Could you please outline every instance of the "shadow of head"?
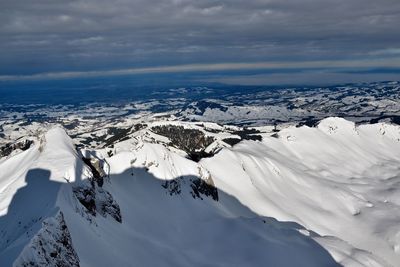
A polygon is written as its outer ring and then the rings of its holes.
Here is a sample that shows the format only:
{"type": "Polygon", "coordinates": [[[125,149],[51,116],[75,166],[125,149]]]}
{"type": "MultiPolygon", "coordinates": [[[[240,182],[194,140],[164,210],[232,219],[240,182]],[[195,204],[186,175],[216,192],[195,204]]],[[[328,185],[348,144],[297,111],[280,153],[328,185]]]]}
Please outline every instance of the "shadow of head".
{"type": "Polygon", "coordinates": [[[50,171],[45,169],[41,169],[37,168],[38,169],[32,169],[28,171],[26,176],[25,178],[25,182],[29,185],[39,184],[45,182],[49,181],[50,179],[51,172],[50,171]]]}

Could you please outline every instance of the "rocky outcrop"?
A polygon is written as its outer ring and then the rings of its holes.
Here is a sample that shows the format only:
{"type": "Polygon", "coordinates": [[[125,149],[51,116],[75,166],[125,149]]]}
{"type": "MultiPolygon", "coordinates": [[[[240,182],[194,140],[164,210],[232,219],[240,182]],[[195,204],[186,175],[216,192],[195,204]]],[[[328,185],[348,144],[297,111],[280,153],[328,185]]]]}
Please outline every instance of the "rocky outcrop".
{"type": "Polygon", "coordinates": [[[191,185],[190,185],[192,189],[191,194],[193,198],[198,198],[203,199],[202,195],[206,196],[207,197],[211,197],[213,200],[218,201],[218,191],[216,187],[212,184],[211,184],[206,181],[199,179],[197,179],[192,181],[191,185]]]}
{"type": "Polygon", "coordinates": [[[240,138],[227,138],[223,139],[224,142],[232,146],[238,143],[243,140],[246,140],[261,141],[263,136],[259,135],[260,131],[256,129],[252,128],[242,128],[242,129],[234,131],[230,131],[231,134],[236,135],[240,138]]]}
{"type": "Polygon", "coordinates": [[[108,214],[109,215],[118,222],[121,223],[122,219],[120,208],[118,204],[109,192],[95,184],[88,181],[79,186],[75,186],[73,189],[74,194],[79,201],[83,206],[88,214],[95,217],[98,214],[106,218],[108,214]]]}
{"type": "Polygon", "coordinates": [[[216,187],[215,186],[210,173],[203,168],[199,167],[198,169],[199,171],[200,179],[195,179],[191,181],[191,185],[190,186],[192,190],[191,189],[191,194],[193,198],[198,198],[203,199],[202,195],[207,197],[211,197],[213,200],[218,201],[218,191],[216,187]]]}
{"type": "Polygon", "coordinates": [[[103,161],[97,158],[93,157],[88,158],[82,157],[83,162],[89,167],[92,173],[92,177],[91,177],[77,185],[73,187],[73,192],[75,196],[79,201],[84,208],[84,212],[90,216],[85,216],[91,221],[91,216],[95,217],[98,214],[106,218],[108,214],[118,222],[122,222],[121,212],[118,204],[109,192],[103,188],[104,179],[107,175],[104,170],[103,165],[103,161]]]}
{"type": "Polygon", "coordinates": [[[122,220],[120,208],[118,204],[114,199],[110,193],[102,188],[97,188],[95,201],[96,205],[96,210],[101,216],[105,217],[109,215],[121,224],[122,220]]]}
{"type": "Polygon", "coordinates": [[[182,192],[181,185],[181,179],[176,179],[174,180],[169,180],[165,181],[162,185],[162,187],[164,187],[171,196],[173,195],[177,195],[181,193],[182,192]]]}
{"type": "Polygon", "coordinates": [[[189,177],[187,178],[183,177],[177,179],[165,181],[162,185],[167,191],[169,195],[174,196],[172,195],[177,195],[181,194],[183,189],[188,190],[190,194],[194,199],[198,198],[202,200],[206,197],[209,197],[218,202],[218,191],[213,182],[211,178],[207,179],[203,179],[195,177],[189,177]],[[190,185],[187,188],[187,182],[190,185]]]}
{"type": "Polygon", "coordinates": [[[42,228],[38,233],[23,250],[22,252],[13,264],[14,267],[27,267],[31,266],[40,267],[50,266],[59,267],[79,267],[79,258],[73,247],[70,233],[64,219],[63,213],[60,211],[55,217],[46,219],[42,224],[42,228]]]}
{"type": "Polygon", "coordinates": [[[104,171],[103,166],[103,162],[100,160],[96,158],[88,158],[82,157],[83,162],[89,167],[92,173],[93,177],[92,176],[92,181],[97,183],[99,185],[98,186],[102,187],[104,183],[104,176],[105,178],[107,174],[104,171]]]}
{"type": "Polygon", "coordinates": [[[96,216],[96,209],[95,192],[95,188],[90,185],[80,185],[82,186],[77,186],[73,187],[73,192],[76,197],[86,210],[86,212],[93,216],[96,216]]]}
{"type": "Polygon", "coordinates": [[[25,140],[16,142],[14,143],[8,143],[0,147],[0,158],[9,156],[13,151],[18,150],[24,151],[30,148],[30,146],[34,143],[32,140],[26,139],[25,140]]]}
{"type": "Polygon", "coordinates": [[[123,126],[119,127],[109,126],[106,127],[106,131],[102,134],[91,133],[90,135],[70,135],[74,139],[78,139],[81,141],[77,146],[78,148],[85,147],[101,147],[105,148],[108,147],[112,147],[116,143],[124,141],[129,139],[131,134],[138,131],[143,129],[148,125],[139,123],[132,126],[123,126]]]}
{"type": "Polygon", "coordinates": [[[201,131],[197,129],[189,129],[182,126],[170,125],[164,125],[162,126],[155,126],[150,129],[155,133],[167,137],[170,141],[170,145],[174,147],[182,150],[186,152],[191,159],[197,161],[203,157],[211,156],[211,154],[204,151],[206,148],[216,140],[212,136],[207,136],[201,131]]]}

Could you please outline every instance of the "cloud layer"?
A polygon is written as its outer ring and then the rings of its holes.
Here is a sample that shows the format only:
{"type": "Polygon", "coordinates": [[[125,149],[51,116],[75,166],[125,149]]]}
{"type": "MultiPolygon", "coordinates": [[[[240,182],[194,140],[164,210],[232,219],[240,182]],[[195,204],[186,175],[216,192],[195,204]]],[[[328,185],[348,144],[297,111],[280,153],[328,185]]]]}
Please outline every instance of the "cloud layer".
{"type": "Polygon", "coordinates": [[[207,65],[219,63],[228,64],[242,62],[272,62],[281,64],[298,62],[300,68],[309,61],[327,62],[332,61],[350,61],[375,60],[387,62],[389,68],[400,53],[400,1],[396,0],[253,0],[249,1],[229,0],[216,1],[208,0],[199,1],[191,0],[117,0],[113,1],[99,0],[66,0],[62,1],[46,0],[1,0],[0,8],[0,75],[29,75],[37,73],[103,71],[161,66],[202,64],[207,65]]]}

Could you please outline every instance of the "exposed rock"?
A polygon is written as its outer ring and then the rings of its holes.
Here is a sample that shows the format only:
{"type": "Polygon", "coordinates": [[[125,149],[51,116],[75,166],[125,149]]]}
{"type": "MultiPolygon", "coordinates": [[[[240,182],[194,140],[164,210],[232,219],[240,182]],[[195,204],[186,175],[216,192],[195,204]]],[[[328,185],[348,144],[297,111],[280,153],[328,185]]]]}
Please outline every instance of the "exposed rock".
{"type": "MultiPolygon", "coordinates": [[[[214,200],[218,202],[218,191],[216,187],[215,187],[211,178],[206,180],[194,177],[189,178],[190,191],[189,191],[193,198],[199,198],[203,201],[203,196],[210,197],[214,200]]],[[[178,195],[182,193],[182,188],[188,188],[183,186],[185,183],[185,178],[177,178],[179,179],[169,180],[165,181],[162,185],[167,191],[171,196],[178,195]]]]}
{"type": "Polygon", "coordinates": [[[121,213],[120,208],[116,201],[115,201],[110,193],[102,188],[97,187],[95,202],[96,204],[96,209],[98,213],[104,217],[108,214],[118,222],[121,223],[122,221],[121,213]]]}
{"type": "Polygon", "coordinates": [[[279,134],[277,133],[275,133],[270,136],[274,138],[279,138],[279,134]]]}
{"type": "Polygon", "coordinates": [[[181,193],[181,184],[180,179],[175,179],[173,180],[168,180],[164,182],[162,186],[168,191],[171,196],[173,195],[177,195],[181,193]]]}
{"type": "Polygon", "coordinates": [[[188,154],[191,160],[196,161],[194,162],[199,162],[202,158],[206,158],[214,156],[214,155],[216,152],[214,151],[213,153],[209,153],[204,151],[195,151],[193,152],[188,154]]]}
{"type": "Polygon", "coordinates": [[[107,191],[93,183],[88,182],[81,185],[73,188],[73,192],[81,204],[86,208],[86,212],[93,216],[99,214],[104,217],[107,217],[108,214],[118,222],[122,222],[121,212],[118,204],[113,198],[111,194],[107,191]]]}
{"type": "Polygon", "coordinates": [[[107,131],[108,134],[113,136],[105,140],[105,143],[104,147],[106,147],[111,145],[117,142],[120,142],[126,140],[128,134],[131,132],[132,128],[133,127],[123,128],[110,127],[107,131]]]}
{"type": "Polygon", "coordinates": [[[38,149],[41,154],[43,152],[47,141],[46,142],[46,138],[44,134],[43,137],[42,135],[39,141],[39,147],[38,149]]]}
{"type": "Polygon", "coordinates": [[[14,151],[19,149],[20,150],[24,151],[30,148],[30,147],[34,142],[31,140],[27,139],[25,140],[13,143],[8,143],[0,147],[0,157],[4,157],[8,156],[14,151]]]}
{"type": "Polygon", "coordinates": [[[302,121],[297,124],[296,127],[300,127],[306,125],[304,126],[312,127],[316,127],[320,121],[321,120],[312,116],[311,116],[307,118],[306,118],[302,121]]]}
{"type": "Polygon", "coordinates": [[[82,159],[86,165],[90,168],[93,175],[93,181],[97,183],[99,185],[98,186],[102,187],[104,182],[104,178],[106,175],[103,168],[103,162],[100,160],[96,158],[88,158],[82,157],[82,159]]]}
{"type": "Polygon", "coordinates": [[[262,136],[258,134],[260,131],[256,129],[252,128],[243,128],[243,129],[232,131],[230,131],[230,133],[238,136],[239,137],[229,137],[222,140],[223,141],[228,144],[232,146],[233,146],[242,141],[243,140],[247,140],[260,141],[262,140],[262,136]]]}
{"type": "Polygon", "coordinates": [[[233,146],[240,142],[241,141],[243,140],[239,138],[226,138],[221,141],[223,141],[228,144],[232,146],[233,146]]]}
{"type": "Polygon", "coordinates": [[[71,138],[76,139],[80,139],[80,143],[78,145],[79,148],[87,146],[90,147],[101,147],[105,148],[114,146],[114,144],[128,139],[130,138],[130,134],[145,128],[148,125],[139,123],[132,126],[115,127],[111,127],[107,126],[106,131],[102,134],[92,133],[89,135],[71,135],[71,138]]]}
{"type": "Polygon", "coordinates": [[[201,195],[204,195],[208,197],[212,197],[213,200],[218,201],[218,191],[216,187],[212,184],[205,181],[201,179],[196,179],[192,181],[191,187],[192,189],[191,194],[194,198],[198,198],[203,199],[201,195]]]}
{"type": "Polygon", "coordinates": [[[136,124],[131,127],[125,128],[110,127],[107,131],[108,135],[112,135],[111,137],[105,140],[105,144],[104,147],[107,147],[112,145],[115,143],[123,141],[129,139],[129,134],[140,130],[146,127],[146,124],[136,124]]]}
{"type": "Polygon", "coordinates": [[[46,219],[42,224],[42,228],[38,233],[23,250],[16,260],[13,265],[15,267],[26,267],[31,266],[40,267],[44,266],[67,267],[79,267],[79,259],[77,254],[73,247],[70,233],[64,219],[62,211],[60,211],[55,217],[46,219]]]}
{"type": "Polygon", "coordinates": [[[73,191],[75,195],[79,201],[86,209],[88,213],[94,216],[96,216],[96,209],[95,196],[95,192],[94,188],[95,187],[82,185],[83,186],[77,186],[73,188],[73,191]]]}
{"type": "Polygon", "coordinates": [[[203,199],[201,195],[204,195],[208,197],[212,197],[214,201],[218,201],[218,191],[214,184],[213,180],[210,173],[205,169],[199,165],[198,170],[200,178],[201,179],[196,179],[191,181],[191,190],[192,188],[191,194],[194,198],[198,198],[203,199]]]}
{"type": "Polygon", "coordinates": [[[197,161],[203,157],[211,156],[213,154],[207,153],[204,151],[207,147],[215,141],[213,137],[205,135],[202,131],[195,129],[187,129],[182,126],[170,125],[166,125],[162,126],[155,126],[150,129],[155,133],[167,137],[172,142],[168,144],[184,151],[188,154],[190,158],[197,161]]]}

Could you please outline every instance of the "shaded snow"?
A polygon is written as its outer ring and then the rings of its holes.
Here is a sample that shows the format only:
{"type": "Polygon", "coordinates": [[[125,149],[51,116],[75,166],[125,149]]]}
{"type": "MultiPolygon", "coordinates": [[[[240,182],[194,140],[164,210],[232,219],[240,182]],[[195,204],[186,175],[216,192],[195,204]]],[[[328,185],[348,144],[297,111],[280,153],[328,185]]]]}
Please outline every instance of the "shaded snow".
{"type": "MultiPolygon", "coordinates": [[[[146,131],[138,132],[128,140],[115,145],[113,156],[107,157],[104,151],[82,151],[85,156],[96,157],[104,168],[104,183],[94,185],[92,197],[96,212],[89,212],[82,195],[78,198],[74,189],[94,184],[91,169],[84,164],[72,141],[61,128],[53,128],[30,148],[0,163],[0,266],[10,266],[19,257],[18,266],[22,261],[47,262],[55,249],[61,251],[61,262],[67,256],[80,266],[332,266],[340,264],[346,266],[395,266],[400,260],[400,164],[400,127],[389,124],[360,125],[356,127],[354,123],[338,118],[327,118],[315,128],[304,127],[287,127],[271,138],[271,133],[263,133],[263,141],[243,141],[231,148],[226,147],[211,158],[203,159],[198,163],[187,159],[182,151],[168,147],[164,141],[149,143],[146,131]],[[70,249],[50,240],[62,240],[62,224],[68,229],[70,249]],[[121,217],[113,216],[115,209],[107,216],[100,207],[105,203],[105,207],[118,207],[121,217]],[[50,233],[48,246],[37,246],[39,240],[48,238],[42,233],[50,233]],[[217,189],[218,197],[210,193],[214,185],[217,189]],[[37,247],[41,247],[47,252],[39,256],[37,247]],[[63,223],[59,223],[60,210],[63,215],[63,223]]],[[[218,126],[219,136],[223,136],[224,127],[218,126]]]]}
{"type": "Polygon", "coordinates": [[[352,249],[345,248],[339,253],[341,247],[334,247],[331,242],[321,241],[341,263],[351,264],[347,257],[355,257],[355,260],[367,265],[365,258],[370,258],[396,266],[400,261],[399,247],[400,241],[400,165],[400,127],[386,124],[362,125],[356,128],[354,123],[338,118],[329,118],[322,121],[317,128],[302,127],[300,128],[290,127],[279,132],[279,138],[267,137],[261,142],[243,142],[230,149],[225,149],[211,159],[205,159],[200,162],[210,171],[217,187],[234,196],[245,205],[258,214],[286,221],[294,221],[323,236],[334,236],[348,243],[352,249]],[[366,253],[354,253],[354,248],[365,251],[366,253]]]}

